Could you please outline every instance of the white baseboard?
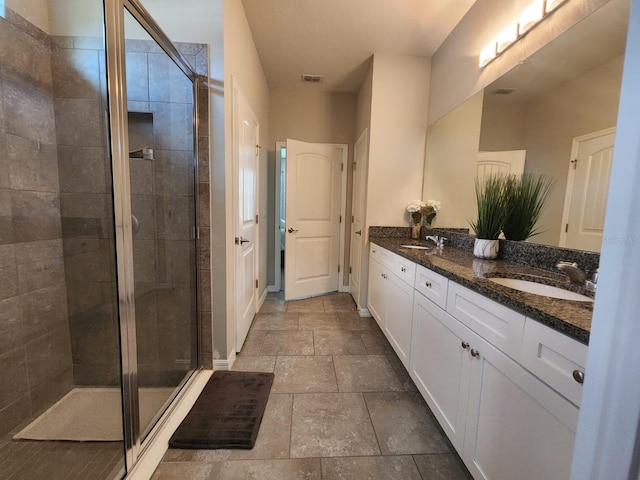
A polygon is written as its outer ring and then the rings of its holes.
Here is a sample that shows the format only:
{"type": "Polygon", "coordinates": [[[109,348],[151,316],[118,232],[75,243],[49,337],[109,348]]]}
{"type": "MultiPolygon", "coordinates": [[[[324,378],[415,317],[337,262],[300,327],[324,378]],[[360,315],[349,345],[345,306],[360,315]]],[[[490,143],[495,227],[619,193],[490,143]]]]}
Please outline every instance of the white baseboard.
{"type": "Polygon", "coordinates": [[[360,317],[372,317],[372,316],[368,309],[364,308],[360,308],[362,309],[358,309],[358,313],[360,317]]]}
{"type": "Polygon", "coordinates": [[[280,290],[277,286],[273,285],[271,285],[267,287],[267,292],[272,293],[278,293],[280,290]]]}
{"type": "Polygon", "coordinates": [[[339,287],[338,291],[341,292],[350,293],[350,286],[348,285],[346,286],[339,286],[339,287]]]}
{"type": "Polygon", "coordinates": [[[259,312],[266,298],[268,292],[268,288],[264,290],[258,301],[258,306],[257,304],[256,312],[259,312]]]}
{"type": "Polygon", "coordinates": [[[152,439],[126,477],[126,480],[149,480],[156,470],[168,448],[168,443],[172,435],[190,411],[212,374],[213,370],[202,370],[194,374],[172,405],[163,415],[150,435],[152,439]]]}
{"type": "Polygon", "coordinates": [[[213,359],[213,365],[214,371],[226,371],[231,370],[236,358],[236,353],[234,349],[229,355],[229,359],[213,359]]]}

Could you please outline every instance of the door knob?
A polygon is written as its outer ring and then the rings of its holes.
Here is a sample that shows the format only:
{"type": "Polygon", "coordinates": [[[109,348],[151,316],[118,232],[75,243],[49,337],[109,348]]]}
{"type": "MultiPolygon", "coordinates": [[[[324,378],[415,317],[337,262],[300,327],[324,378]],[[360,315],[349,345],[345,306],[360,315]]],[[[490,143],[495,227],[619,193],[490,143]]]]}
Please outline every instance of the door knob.
{"type": "Polygon", "coordinates": [[[299,231],[297,229],[293,229],[291,226],[287,231],[289,232],[287,233],[295,233],[299,231]]]}
{"type": "Polygon", "coordinates": [[[579,370],[574,370],[572,374],[573,377],[575,381],[581,384],[585,383],[584,382],[584,376],[585,376],[584,372],[583,372],[579,370]]]}
{"type": "Polygon", "coordinates": [[[236,245],[240,245],[246,243],[247,243],[251,240],[245,239],[242,237],[236,237],[235,239],[235,243],[236,245]]]}
{"type": "Polygon", "coordinates": [[[360,230],[358,231],[356,231],[355,234],[360,235],[362,234],[362,231],[360,230]]]}

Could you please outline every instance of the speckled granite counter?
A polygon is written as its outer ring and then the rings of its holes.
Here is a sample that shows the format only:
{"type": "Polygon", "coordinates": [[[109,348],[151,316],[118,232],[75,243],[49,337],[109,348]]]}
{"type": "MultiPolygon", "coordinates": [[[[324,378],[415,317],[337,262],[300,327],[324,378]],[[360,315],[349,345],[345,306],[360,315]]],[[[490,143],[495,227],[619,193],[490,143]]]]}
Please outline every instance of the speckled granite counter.
{"type": "Polygon", "coordinates": [[[468,250],[447,246],[440,250],[431,243],[421,240],[414,240],[404,237],[378,237],[370,234],[370,241],[446,277],[499,303],[521,313],[569,336],[584,344],[588,344],[593,308],[592,302],[567,301],[523,292],[499,285],[489,280],[490,277],[502,277],[538,280],[542,283],[556,286],[593,296],[583,288],[568,284],[565,276],[548,271],[502,260],[482,260],[474,258],[473,253],[468,250]],[[427,251],[423,250],[400,248],[404,244],[420,245],[434,247],[427,251]]]}

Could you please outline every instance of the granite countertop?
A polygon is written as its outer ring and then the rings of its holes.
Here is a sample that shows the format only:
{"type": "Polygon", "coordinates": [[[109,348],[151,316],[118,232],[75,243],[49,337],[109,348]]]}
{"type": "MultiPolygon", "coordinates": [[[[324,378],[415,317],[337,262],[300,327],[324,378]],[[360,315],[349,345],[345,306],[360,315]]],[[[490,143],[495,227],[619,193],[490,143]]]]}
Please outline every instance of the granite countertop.
{"type": "Polygon", "coordinates": [[[569,284],[565,276],[541,269],[502,260],[481,260],[474,257],[472,252],[450,246],[439,249],[431,242],[400,237],[381,237],[371,236],[370,241],[399,255],[442,275],[462,285],[569,336],[582,343],[588,344],[594,303],[557,299],[519,291],[491,282],[488,278],[499,277],[528,279],[578,292],[593,297],[593,293],[581,287],[569,284]],[[407,244],[431,247],[429,251],[400,247],[407,244]]]}

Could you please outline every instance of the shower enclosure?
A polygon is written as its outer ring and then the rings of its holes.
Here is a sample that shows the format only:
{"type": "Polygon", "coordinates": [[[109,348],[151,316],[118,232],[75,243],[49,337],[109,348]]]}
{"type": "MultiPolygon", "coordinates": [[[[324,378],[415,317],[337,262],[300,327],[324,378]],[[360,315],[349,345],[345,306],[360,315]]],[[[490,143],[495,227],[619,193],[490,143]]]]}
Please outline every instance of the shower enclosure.
{"type": "Polygon", "coordinates": [[[0,306],[0,477],[10,479],[70,478],[103,479],[123,478],[152,439],[159,420],[198,366],[199,310],[204,308],[198,297],[198,259],[204,271],[197,219],[208,217],[208,201],[199,195],[198,148],[207,150],[207,138],[197,123],[207,123],[207,102],[197,102],[208,72],[208,48],[204,45],[171,43],[137,0],[35,0],[30,2],[0,1],[0,306]]]}

